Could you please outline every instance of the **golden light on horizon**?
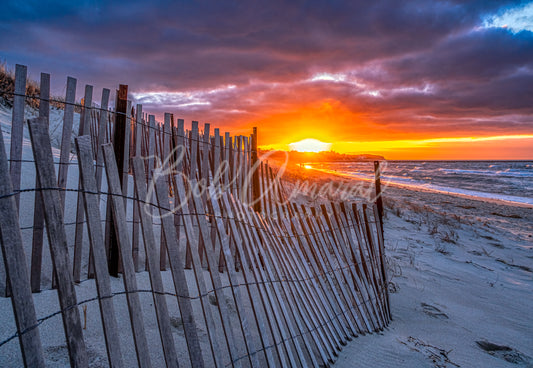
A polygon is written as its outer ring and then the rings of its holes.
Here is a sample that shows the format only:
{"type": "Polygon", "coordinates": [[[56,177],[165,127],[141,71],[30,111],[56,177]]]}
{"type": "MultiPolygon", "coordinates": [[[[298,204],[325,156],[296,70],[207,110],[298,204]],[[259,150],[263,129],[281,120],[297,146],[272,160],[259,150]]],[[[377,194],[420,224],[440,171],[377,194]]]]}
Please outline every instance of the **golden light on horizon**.
{"type": "Polygon", "coordinates": [[[531,149],[533,145],[533,134],[518,134],[516,135],[505,135],[477,137],[447,137],[407,140],[374,141],[360,142],[335,142],[332,146],[332,150],[342,153],[366,153],[383,155],[388,159],[419,159],[423,160],[428,159],[500,159],[531,159],[531,149]],[[514,157],[506,157],[506,152],[514,152],[514,157]]]}
{"type": "Polygon", "coordinates": [[[522,134],[520,135],[507,135],[476,137],[447,137],[410,140],[371,141],[361,142],[335,142],[332,150],[340,152],[360,152],[367,151],[372,153],[379,152],[388,152],[409,149],[425,148],[441,146],[448,144],[467,144],[487,142],[493,142],[502,141],[500,142],[519,140],[533,140],[533,134],[522,134]]]}
{"type": "Polygon", "coordinates": [[[483,160],[487,159],[532,160],[533,134],[516,134],[512,135],[474,136],[454,136],[430,138],[386,140],[350,141],[336,140],[331,136],[332,143],[327,143],[314,139],[310,141],[320,145],[306,145],[308,139],[290,144],[283,142],[261,146],[261,148],[268,150],[294,150],[302,152],[315,152],[330,150],[343,154],[374,154],[381,155],[390,160],[483,160]]]}
{"type": "Polygon", "coordinates": [[[317,152],[328,151],[331,147],[332,144],[330,143],[323,142],[319,140],[311,138],[307,138],[300,141],[289,144],[289,149],[300,152],[317,152]]]}

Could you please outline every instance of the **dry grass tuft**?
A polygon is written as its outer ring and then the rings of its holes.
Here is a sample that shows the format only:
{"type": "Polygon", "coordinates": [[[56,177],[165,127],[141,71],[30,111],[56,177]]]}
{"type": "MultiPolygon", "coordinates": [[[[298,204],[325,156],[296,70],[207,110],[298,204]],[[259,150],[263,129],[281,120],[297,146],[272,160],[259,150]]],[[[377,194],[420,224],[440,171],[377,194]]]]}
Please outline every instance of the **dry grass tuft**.
{"type": "MultiPolygon", "coordinates": [[[[8,69],[5,62],[0,62],[0,103],[11,108],[13,105],[13,101],[15,85],[15,75],[13,71],[8,69]]],[[[31,79],[27,79],[26,84],[26,89],[25,93],[26,97],[26,104],[33,108],[38,109],[40,104],[40,93],[39,82],[31,79]]],[[[60,109],[64,109],[64,98],[55,96],[50,98],[50,106],[60,109]]],[[[79,113],[82,110],[77,105],[74,110],[79,113]]]]}
{"type": "MultiPolygon", "coordinates": [[[[13,71],[8,70],[5,62],[0,64],[0,98],[4,104],[10,107],[13,106],[13,97],[15,86],[15,79],[13,71]]],[[[30,106],[34,108],[39,108],[39,99],[40,91],[38,83],[35,81],[28,79],[26,85],[26,103],[30,106]]]]}

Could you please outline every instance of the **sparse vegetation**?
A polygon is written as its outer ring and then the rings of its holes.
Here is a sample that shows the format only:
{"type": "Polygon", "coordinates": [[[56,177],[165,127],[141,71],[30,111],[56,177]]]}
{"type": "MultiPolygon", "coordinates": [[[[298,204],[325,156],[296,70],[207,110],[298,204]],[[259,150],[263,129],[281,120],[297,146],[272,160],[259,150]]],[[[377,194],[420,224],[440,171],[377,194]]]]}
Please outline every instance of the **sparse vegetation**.
{"type": "MultiPolygon", "coordinates": [[[[402,269],[400,263],[396,260],[394,256],[387,255],[385,260],[386,262],[386,266],[389,277],[388,284],[388,289],[390,293],[394,293],[398,292],[400,288],[398,283],[394,282],[394,278],[402,276],[402,269]]],[[[391,248],[396,251],[398,244],[396,241],[396,244],[391,248]]]]}
{"type": "Polygon", "coordinates": [[[507,218],[520,219],[522,218],[522,216],[515,214],[510,214],[510,215],[498,213],[499,212],[492,212],[491,214],[495,216],[503,217],[507,218]]]}
{"type": "Polygon", "coordinates": [[[429,224],[428,227],[428,232],[430,235],[434,235],[438,233],[438,224],[434,223],[435,224],[429,224]]]}
{"type": "Polygon", "coordinates": [[[454,230],[450,229],[451,230],[446,230],[441,232],[440,235],[441,240],[448,243],[456,244],[457,241],[459,237],[457,233],[454,230]]]}
{"type": "MultiPolygon", "coordinates": [[[[13,101],[15,86],[15,77],[14,72],[8,69],[6,63],[2,62],[0,65],[0,104],[3,104],[9,107],[13,107],[13,101]]],[[[36,109],[39,108],[40,100],[40,93],[39,82],[28,78],[26,82],[26,104],[31,107],[36,109]]],[[[51,96],[50,101],[50,106],[60,109],[64,109],[64,97],[55,96],[51,96]]],[[[81,110],[81,106],[75,106],[75,111],[79,113],[81,110]]]]}
{"type": "MultiPolygon", "coordinates": [[[[8,70],[5,62],[0,64],[0,99],[2,103],[10,107],[13,106],[13,100],[15,88],[15,82],[14,73],[8,70]]],[[[38,83],[28,78],[26,85],[26,101],[29,106],[36,108],[38,108],[39,104],[39,99],[34,97],[39,97],[40,92],[38,83]]]]}
{"type": "Polygon", "coordinates": [[[437,243],[435,246],[435,251],[444,255],[447,255],[451,253],[447,250],[447,249],[446,245],[442,243],[437,243]]]}
{"type": "Polygon", "coordinates": [[[388,214],[391,213],[395,215],[397,217],[402,218],[403,213],[401,209],[401,204],[394,200],[390,198],[384,198],[384,207],[387,211],[384,211],[385,218],[387,219],[388,214]]]}

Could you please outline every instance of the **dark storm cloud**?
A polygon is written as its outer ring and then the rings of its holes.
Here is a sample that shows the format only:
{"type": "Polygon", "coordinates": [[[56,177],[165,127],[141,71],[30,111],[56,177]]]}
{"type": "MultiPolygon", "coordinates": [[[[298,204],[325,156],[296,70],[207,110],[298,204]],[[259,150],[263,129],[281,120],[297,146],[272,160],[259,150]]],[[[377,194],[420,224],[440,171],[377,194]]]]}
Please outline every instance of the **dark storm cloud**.
{"type": "Polygon", "coordinates": [[[400,83],[408,83],[414,81],[427,80],[437,82],[449,80],[466,80],[472,82],[480,82],[498,78],[500,76],[516,72],[520,68],[533,68],[533,32],[524,31],[514,35],[505,29],[483,29],[485,30],[474,31],[455,37],[451,37],[447,40],[438,44],[434,47],[421,53],[396,59],[384,64],[390,79],[400,83]]]}
{"type": "Polygon", "coordinates": [[[507,30],[482,28],[483,17],[519,3],[500,1],[378,1],[298,1],[286,2],[197,1],[114,2],[94,1],[7,1],[0,16],[0,55],[9,63],[26,63],[33,70],[52,72],[52,78],[64,78],[67,74],[98,87],[115,87],[120,83],[130,84],[130,92],[167,91],[194,92],[200,104],[192,104],[184,97],[161,97],[163,106],[202,118],[237,124],[250,120],[260,120],[264,114],[284,113],[298,106],[310,106],[327,99],[356,114],[364,114],[377,125],[409,129],[456,129],[453,119],[468,118],[472,123],[492,121],[493,116],[515,116],[505,123],[508,129],[525,130],[524,116],[531,115],[533,42],[532,33],[525,31],[515,34],[507,30]],[[343,73],[347,80],[310,82],[309,77],[318,72],[343,73]],[[223,88],[214,94],[204,91],[223,88]],[[223,89],[233,84],[235,89],[223,89]]]}

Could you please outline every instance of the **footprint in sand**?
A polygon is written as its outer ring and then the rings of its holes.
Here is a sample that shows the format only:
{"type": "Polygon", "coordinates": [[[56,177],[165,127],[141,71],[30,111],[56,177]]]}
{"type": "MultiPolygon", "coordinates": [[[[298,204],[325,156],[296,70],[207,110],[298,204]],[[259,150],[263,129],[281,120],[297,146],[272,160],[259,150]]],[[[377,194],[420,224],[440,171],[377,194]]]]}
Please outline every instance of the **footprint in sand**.
{"type": "Polygon", "coordinates": [[[503,345],[499,345],[486,341],[476,341],[476,343],[481,349],[485,351],[489,354],[505,361],[525,367],[533,368],[533,359],[530,357],[510,347],[503,345]]]}
{"type": "Polygon", "coordinates": [[[460,365],[455,363],[451,361],[448,355],[452,350],[446,350],[425,342],[413,336],[409,336],[406,340],[402,340],[398,339],[400,343],[405,345],[411,350],[422,354],[432,361],[434,368],[445,368],[453,366],[460,367],[460,365]]]}
{"type": "Polygon", "coordinates": [[[421,303],[422,309],[423,307],[423,312],[434,318],[445,319],[449,319],[449,317],[443,312],[438,308],[432,305],[424,303],[421,303]]]}

